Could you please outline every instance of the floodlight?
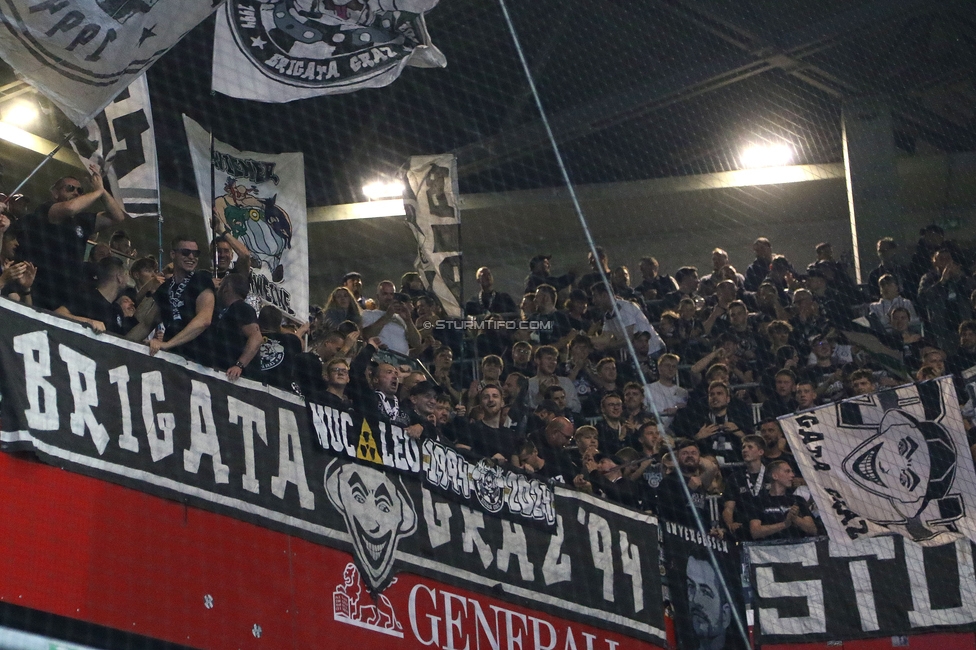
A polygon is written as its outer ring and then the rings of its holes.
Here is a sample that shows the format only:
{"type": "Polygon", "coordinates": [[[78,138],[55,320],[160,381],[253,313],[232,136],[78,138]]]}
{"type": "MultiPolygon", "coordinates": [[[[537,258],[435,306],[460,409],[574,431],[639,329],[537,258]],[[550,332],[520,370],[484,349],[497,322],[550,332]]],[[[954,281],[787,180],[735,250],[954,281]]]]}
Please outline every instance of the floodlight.
{"type": "Polygon", "coordinates": [[[368,200],[386,199],[393,198],[401,198],[403,194],[404,188],[402,181],[391,181],[387,182],[381,181],[375,181],[362,187],[363,193],[368,200]]]}
{"type": "Polygon", "coordinates": [[[23,127],[28,126],[35,122],[39,115],[37,107],[31,102],[24,100],[20,100],[12,103],[2,110],[2,121],[13,126],[23,127]]]}
{"type": "Polygon", "coordinates": [[[740,157],[740,161],[743,167],[748,168],[757,168],[781,166],[787,165],[791,163],[793,159],[793,150],[789,145],[783,144],[769,144],[765,145],[756,145],[750,146],[744,149],[740,157]]]}

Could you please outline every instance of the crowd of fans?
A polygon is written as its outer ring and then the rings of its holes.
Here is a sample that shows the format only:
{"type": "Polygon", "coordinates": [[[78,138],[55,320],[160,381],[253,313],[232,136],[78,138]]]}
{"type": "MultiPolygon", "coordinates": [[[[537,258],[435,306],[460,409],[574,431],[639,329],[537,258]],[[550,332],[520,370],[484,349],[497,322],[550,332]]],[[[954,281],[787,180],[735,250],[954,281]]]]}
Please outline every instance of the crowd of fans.
{"type": "Polygon", "coordinates": [[[478,292],[464,305],[464,318],[482,323],[479,328],[438,327],[449,318],[415,272],[377,283],[375,294],[367,295],[361,274],[349,271],[305,325],[291,321],[272,305],[256,309],[249,299],[249,260],[246,249],[227,232],[207,246],[183,234],[172,238],[169,267],[160,271],[154,258],[136,256],[123,232],[84,255],[87,241],[98,231],[121,223],[126,216],[93,169],[89,192],[77,178],[61,178],[51,189],[51,200],[28,215],[23,202],[9,201],[0,217],[0,294],[86,323],[96,330],[144,342],[152,355],[163,349],[224,372],[231,381],[242,376],[338,406],[373,411],[416,437],[431,437],[508,467],[694,526],[694,509],[715,534],[742,539],[789,538],[817,534],[818,518],[777,418],[858,394],[952,373],[961,403],[973,414],[965,378],[976,364],[976,282],[961,251],[935,226],[924,227],[910,262],[899,263],[897,243],[888,237],[877,242],[879,262],[865,285],[856,285],[827,242],[816,246],[815,259],[800,271],[763,236],[753,243],[754,260],[740,274],[726,251],[716,247],[708,273],[687,265],[667,276],[653,257],[642,257],[636,284],[625,266],[612,266],[604,250],[588,254],[590,273],[554,275],[550,255],[532,257],[522,293],[515,296],[495,288],[491,268],[477,269],[478,292]],[[90,211],[103,200],[105,211],[90,211]]]}

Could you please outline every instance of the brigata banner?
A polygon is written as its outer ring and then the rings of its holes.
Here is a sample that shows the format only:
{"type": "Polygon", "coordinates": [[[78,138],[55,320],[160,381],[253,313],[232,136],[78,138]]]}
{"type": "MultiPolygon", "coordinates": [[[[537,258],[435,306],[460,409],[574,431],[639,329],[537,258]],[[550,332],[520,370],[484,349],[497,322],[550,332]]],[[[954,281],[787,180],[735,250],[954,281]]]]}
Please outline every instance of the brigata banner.
{"type": "Polygon", "coordinates": [[[779,420],[820,512],[829,537],[838,544],[886,533],[898,533],[922,545],[941,545],[963,537],[976,541],[976,474],[952,378],[947,377],[859,396],[779,420]]]}
{"type": "MultiPolygon", "coordinates": [[[[90,331],[79,324],[0,299],[0,437],[6,450],[32,450],[45,462],[251,522],[351,552],[362,583],[374,604],[402,570],[514,602],[518,605],[649,642],[664,643],[656,518],[558,487],[553,498],[554,532],[496,517],[449,500],[408,473],[400,473],[321,449],[303,399],[244,379],[232,384],[221,374],[164,352],[150,358],[147,347],[90,331]]],[[[426,609],[462,607],[462,602],[420,601],[426,609]]]]}
{"type": "Polygon", "coordinates": [[[799,543],[746,545],[747,555],[751,568],[756,618],[755,630],[761,644],[801,643],[899,636],[939,631],[970,631],[976,629],[976,569],[973,562],[974,545],[966,538],[947,545],[924,547],[898,536],[866,538],[844,545],[822,538],[799,543]]]}
{"type": "Polygon", "coordinates": [[[5,29],[0,29],[0,57],[29,83],[57,104],[76,125],[84,126],[118,94],[215,9],[221,3],[210,0],[187,0],[180,2],[106,0],[1,0],[0,19],[5,29]]]}

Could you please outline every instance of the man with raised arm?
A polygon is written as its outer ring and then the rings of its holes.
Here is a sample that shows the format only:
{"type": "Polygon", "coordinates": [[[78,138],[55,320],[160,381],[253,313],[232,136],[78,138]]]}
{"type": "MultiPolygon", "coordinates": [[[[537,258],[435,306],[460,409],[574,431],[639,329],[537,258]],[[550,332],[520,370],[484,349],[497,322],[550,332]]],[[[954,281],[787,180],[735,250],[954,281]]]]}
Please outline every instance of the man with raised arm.
{"type": "Polygon", "coordinates": [[[51,187],[49,202],[43,204],[31,215],[23,220],[25,227],[24,256],[38,268],[34,286],[34,305],[53,310],[68,302],[79,287],[83,273],[83,260],[87,242],[98,230],[119,224],[128,216],[120,204],[105,188],[99,170],[93,164],[90,168],[92,190],[86,193],[80,180],[69,175],[60,179],[51,187]],[[104,202],[105,210],[97,212],[91,211],[100,199],[104,202]]]}

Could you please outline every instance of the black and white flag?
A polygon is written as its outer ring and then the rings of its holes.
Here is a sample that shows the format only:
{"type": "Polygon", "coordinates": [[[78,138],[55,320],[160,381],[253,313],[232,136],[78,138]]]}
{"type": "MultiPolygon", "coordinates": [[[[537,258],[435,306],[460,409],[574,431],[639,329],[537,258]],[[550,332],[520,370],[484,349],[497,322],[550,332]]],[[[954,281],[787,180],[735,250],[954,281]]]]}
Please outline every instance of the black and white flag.
{"type": "Polygon", "coordinates": [[[404,207],[409,225],[417,241],[419,251],[414,265],[421,278],[426,289],[435,294],[449,317],[456,318],[461,317],[460,294],[461,277],[460,224],[459,192],[457,185],[457,161],[453,153],[431,156],[412,156],[404,180],[404,207]]]}
{"type": "Polygon", "coordinates": [[[406,65],[428,68],[446,66],[446,58],[430,41],[423,14],[435,7],[439,0],[365,0],[361,2],[341,0],[229,0],[217,21],[214,40],[213,90],[234,97],[273,103],[280,103],[317,96],[349,93],[365,88],[378,88],[393,83],[406,65]]]}
{"type": "Polygon", "coordinates": [[[146,75],[142,74],[87,125],[87,136],[72,140],[71,145],[87,167],[93,165],[99,168],[113,196],[119,200],[128,214],[135,217],[159,214],[158,165],[150,100],[146,75]]]}
{"type": "Polygon", "coordinates": [[[865,395],[781,419],[782,427],[813,496],[831,540],[839,544],[888,533],[898,533],[925,547],[945,544],[964,537],[976,541],[976,476],[951,376],[865,395]]]}
{"type": "Polygon", "coordinates": [[[3,0],[0,4],[0,19],[6,29],[0,29],[0,57],[42,94],[55,102],[72,122],[83,127],[160,57],[214,10],[213,0],[185,0],[181,2],[159,2],[155,0],[3,0]]]}

